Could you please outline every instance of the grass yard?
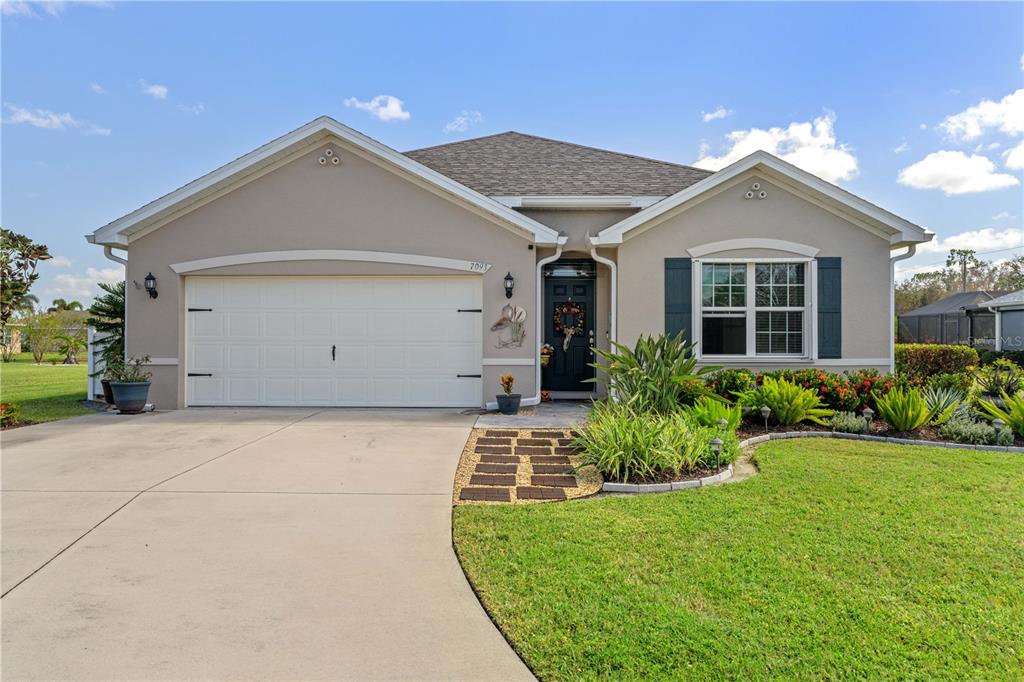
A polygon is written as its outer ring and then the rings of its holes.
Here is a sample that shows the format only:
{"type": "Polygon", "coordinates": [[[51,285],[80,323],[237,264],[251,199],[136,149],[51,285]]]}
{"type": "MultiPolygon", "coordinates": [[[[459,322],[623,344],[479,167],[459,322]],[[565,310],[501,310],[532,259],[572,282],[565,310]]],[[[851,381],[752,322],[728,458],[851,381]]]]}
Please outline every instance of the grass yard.
{"type": "Polygon", "coordinates": [[[762,679],[767,678],[1024,679],[1024,455],[817,439],[768,442],[756,451],[761,473],[741,483],[668,494],[594,499],[547,505],[459,506],[454,511],[454,542],[468,575],[495,621],[541,680],[612,678],[762,679]]]}
{"type": "MultiPolygon", "coordinates": [[[[89,413],[91,409],[80,406],[79,401],[86,399],[88,371],[85,362],[78,365],[46,364],[36,365],[30,352],[17,355],[14,362],[0,363],[0,402],[15,403],[18,407],[18,423],[37,423],[57,420],[89,413]]],[[[59,361],[62,356],[54,354],[46,359],[59,361]]]]}

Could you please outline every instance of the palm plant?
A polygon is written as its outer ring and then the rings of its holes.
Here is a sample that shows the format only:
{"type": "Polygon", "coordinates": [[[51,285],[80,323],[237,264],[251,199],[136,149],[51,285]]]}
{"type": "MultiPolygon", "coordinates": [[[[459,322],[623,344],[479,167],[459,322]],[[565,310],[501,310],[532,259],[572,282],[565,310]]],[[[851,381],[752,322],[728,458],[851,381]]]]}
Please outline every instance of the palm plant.
{"type": "Polygon", "coordinates": [[[932,411],[933,417],[931,423],[935,425],[940,425],[945,423],[965,398],[965,393],[956,389],[934,385],[923,389],[923,395],[928,408],[932,411]]]}
{"type": "Polygon", "coordinates": [[[99,283],[100,288],[106,293],[96,298],[88,310],[89,316],[86,323],[98,332],[94,344],[104,367],[112,367],[120,361],[124,354],[125,281],[121,281],[114,284],[99,283]]]}
{"type": "Polygon", "coordinates": [[[58,298],[53,300],[53,302],[50,308],[48,308],[48,312],[79,311],[84,310],[83,306],[80,302],[75,300],[69,301],[63,298],[58,298]]]}
{"type": "Polygon", "coordinates": [[[704,375],[717,369],[713,367],[698,367],[696,358],[693,354],[694,345],[687,344],[681,333],[674,336],[640,337],[633,348],[613,342],[611,350],[593,349],[596,354],[606,362],[591,363],[597,372],[604,375],[604,379],[594,378],[586,381],[605,383],[611,395],[639,411],[651,411],[664,414],[679,409],[682,395],[691,393],[693,384],[699,383],[703,392],[712,395],[703,386],[701,379],[704,375]]]}
{"type": "Polygon", "coordinates": [[[896,386],[883,396],[873,393],[879,415],[897,432],[912,432],[930,423],[935,415],[921,391],[912,388],[905,390],[896,386]]]}
{"type": "Polygon", "coordinates": [[[825,418],[833,415],[835,411],[824,407],[817,392],[778,378],[764,375],[762,385],[755,389],[740,394],[739,403],[756,410],[766,406],[771,410],[770,414],[780,425],[789,426],[805,421],[809,421],[826,426],[825,418]]]}

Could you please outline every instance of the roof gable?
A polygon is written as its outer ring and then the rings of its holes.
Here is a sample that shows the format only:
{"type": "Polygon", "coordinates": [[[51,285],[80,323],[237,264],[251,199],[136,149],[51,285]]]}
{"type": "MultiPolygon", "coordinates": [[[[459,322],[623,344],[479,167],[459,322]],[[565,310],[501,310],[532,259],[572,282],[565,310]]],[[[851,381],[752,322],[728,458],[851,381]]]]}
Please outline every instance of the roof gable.
{"type": "Polygon", "coordinates": [[[503,133],[405,152],[407,156],[461,183],[489,196],[669,196],[711,175],[707,170],[510,131],[503,133]]]}
{"type": "Polygon", "coordinates": [[[96,230],[85,238],[92,243],[122,247],[127,246],[132,237],[158,228],[204,201],[274,168],[332,137],[348,143],[355,149],[407,175],[447,198],[471,207],[498,224],[523,234],[539,244],[555,244],[560,237],[556,231],[515,211],[492,199],[328,117],[321,117],[276,139],[176,190],[96,230]]]}
{"type": "Polygon", "coordinates": [[[686,210],[688,203],[699,201],[705,194],[730,182],[749,171],[763,173],[766,179],[776,182],[796,194],[804,197],[869,231],[888,239],[893,246],[903,246],[929,241],[933,235],[925,229],[883,209],[837,186],[823,180],[764,151],[757,151],[671,196],[603,230],[590,240],[593,245],[615,245],[632,235],[671,217],[675,209],[686,210]]]}

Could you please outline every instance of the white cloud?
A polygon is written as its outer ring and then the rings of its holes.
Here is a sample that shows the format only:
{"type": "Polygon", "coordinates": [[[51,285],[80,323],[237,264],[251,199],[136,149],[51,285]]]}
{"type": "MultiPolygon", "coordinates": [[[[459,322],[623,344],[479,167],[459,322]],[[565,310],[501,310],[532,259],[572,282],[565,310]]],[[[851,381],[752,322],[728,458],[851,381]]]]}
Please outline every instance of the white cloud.
{"type": "Polygon", "coordinates": [[[192,105],[179,104],[175,105],[177,109],[183,112],[195,115],[199,115],[205,111],[205,106],[202,102],[198,102],[192,105]]]}
{"type": "Polygon", "coordinates": [[[39,17],[38,10],[51,17],[59,17],[69,5],[98,7],[108,9],[113,8],[113,3],[103,0],[75,0],[71,2],[56,0],[31,1],[27,0],[0,0],[0,13],[5,16],[39,17]]]}
{"type": "Polygon", "coordinates": [[[101,85],[97,83],[93,82],[94,83],[90,83],[89,88],[93,93],[99,94],[103,94],[106,92],[105,88],[101,85]]]}
{"type": "Polygon", "coordinates": [[[900,154],[905,152],[910,149],[910,145],[904,140],[896,147],[892,150],[896,154],[900,154]]]}
{"type": "Polygon", "coordinates": [[[140,79],[139,83],[143,93],[159,100],[166,100],[169,92],[168,88],[164,85],[158,84],[149,84],[144,80],[140,79]]]}
{"type": "Polygon", "coordinates": [[[705,148],[694,165],[711,170],[718,170],[758,150],[764,150],[830,182],[853,179],[858,173],[857,160],[846,145],[837,143],[834,128],[836,118],[834,113],[828,112],[810,122],[792,122],[785,128],[739,130],[728,133],[727,138],[731,146],[725,154],[716,157],[708,155],[705,148]]]}
{"type": "Polygon", "coordinates": [[[936,237],[930,241],[918,245],[917,252],[922,253],[946,253],[952,249],[971,249],[979,251],[996,251],[1009,248],[1024,246],[1024,230],[1013,228],[1002,230],[997,230],[993,228],[984,228],[976,230],[966,231],[943,238],[936,237]]]}
{"type": "Polygon", "coordinates": [[[1024,170],[1024,142],[1021,142],[1020,144],[1004,153],[1005,164],[1008,169],[1015,170],[1024,170]]]}
{"type": "Polygon", "coordinates": [[[24,124],[43,129],[63,131],[75,128],[85,135],[109,136],[113,132],[109,129],[90,122],[78,119],[68,112],[60,113],[45,109],[30,109],[6,102],[2,105],[11,113],[3,122],[10,124],[24,124]]]}
{"type": "Polygon", "coordinates": [[[55,256],[50,259],[42,262],[47,266],[52,268],[61,269],[71,267],[72,263],[66,256],[55,256]]]}
{"type": "Polygon", "coordinates": [[[1024,87],[1008,95],[998,102],[986,99],[962,112],[945,118],[939,125],[951,138],[958,140],[972,140],[978,138],[988,129],[996,129],[1006,134],[1013,135],[1024,133],[1024,87]]]}
{"type": "Polygon", "coordinates": [[[367,101],[361,101],[354,97],[347,98],[344,102],[346,107],[358,109],[369,113],[382,121],[407,120],[412,116],[409,112],[403,109],[403,101],[391,95],[378,95],[367,101]]]}
{"type": "Polygon", "coordinates": [[[994,221],[999,221],[1013,218],[1015,216],[1007,211],[1001,211],[990,218],[994,221]]]}
{"type": "Polygon", "coordinates": [[[927,130],[928,127],[926,123],[923,123],[919,124],[919,129],[923,131],[926,130],[927,130]]]}
{"type": "Polygon", "coordinates": [[[51,286],[42,289],[46,298],[64,298],[70,300],[92,299],[100,293],[98,282],[113,283],[124,280],[124,268],[115,266],[100,268],[89,267],[84,274],[65,273],[56,275],[51,286]]]}
{"type": "Polygon", "coordinates": [[[464,110],[450,121],[444,127],[444,132],[448,133],[465,132],[472,126],[482,122],[483,118],[481,112],[474,110],[464,110]]]}
{"type": "Polygon", "coordinates": [[[990,191],[1018,185],[1019,181],[1014,176],[995,172],[995,164],[985,156],[973,154],[969,156],[961,151],[942,150],[930,154],[920,161],[901,170],[898,179],[900,184],[919,189],[941,189],[947,196],[968,193],[990,191]]]}
{"type": "Polygon", "coordinates": [[[705,123],[726,118],[734,113],[734,111],[723,106],[719,105],[716,109],[711,112],[702,112],[702,119],[705,123]]]}

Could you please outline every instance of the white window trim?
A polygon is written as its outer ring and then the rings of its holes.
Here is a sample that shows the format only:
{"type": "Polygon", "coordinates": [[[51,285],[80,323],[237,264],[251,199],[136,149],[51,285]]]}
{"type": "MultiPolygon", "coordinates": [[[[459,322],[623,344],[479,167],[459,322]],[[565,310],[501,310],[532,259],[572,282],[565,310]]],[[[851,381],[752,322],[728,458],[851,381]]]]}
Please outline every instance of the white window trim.
{"type": "MultiPolygon", "coordinates": [[[[785,258],[694,258],[691,262],[691,342],[696,343],[695,355],[699,361],[720,362],[754,361],[772,363],[817,361],[817,261],[812,257],[790,257],[785,258]],[[757,310],[753,302],[754,281],[754,265],[759,263],[804,263],[807,267],[805,282],[806,305],[802,308],[792,308],[805,313],[803,330],[805,351],[801,354],[756,354],[756,323],[751,322],[757,310]],[[742,308],[723,308],[723,312],[743,310],[747,317],[747,353],[743,355],[726,355],[704,354],[701,345],[703,309],[702,300],[702,265],[714,263],[747,264],[747,283],[746,287],[747,305],[742,308]]],[[[785,311],[791,308],[779,308],[774,310],[785,311]]]]}

